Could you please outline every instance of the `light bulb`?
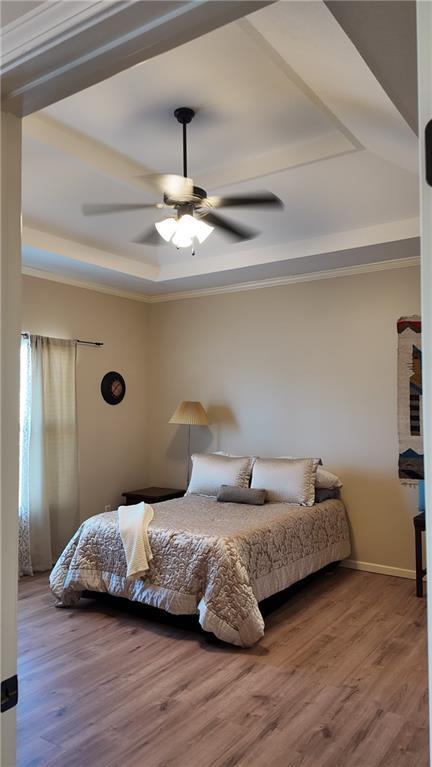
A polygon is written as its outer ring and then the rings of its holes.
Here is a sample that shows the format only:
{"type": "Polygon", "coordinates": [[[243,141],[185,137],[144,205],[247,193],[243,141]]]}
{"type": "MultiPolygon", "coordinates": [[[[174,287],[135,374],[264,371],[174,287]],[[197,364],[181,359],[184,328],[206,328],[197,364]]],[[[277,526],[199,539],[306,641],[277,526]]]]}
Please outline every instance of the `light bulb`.
{"type": "Polygon", "coordinates": [[[183,234],[188,235],[191,239],[195,234],[195,220],[192,216],[188,214],[183,214],[178,221],[177,232],[183,234]]]}
{"type": "Polygon", "coordinates": [[[155,222],[156,229],[162,238],[169,242],[173,236],[176,231],[178,222],[174,217],[170,217],[159,222],[155,222]]]}
{"type": "Polygon", "coordinates": [[[188,247],[193,244],[192,239],[195,233],[194,230],[194,226],[195,222],[192,216],[185,214],[178,220],[175,234],[172,240],[173,244],[179,247],[188,247]]]}
{"type": "Polygon", "coordinates": [[[193,244],[192,238],[188,234],[177,231],[173,237],[171,241],[175,246],[179,248],[188,247],[192,246],[193,244]]]}

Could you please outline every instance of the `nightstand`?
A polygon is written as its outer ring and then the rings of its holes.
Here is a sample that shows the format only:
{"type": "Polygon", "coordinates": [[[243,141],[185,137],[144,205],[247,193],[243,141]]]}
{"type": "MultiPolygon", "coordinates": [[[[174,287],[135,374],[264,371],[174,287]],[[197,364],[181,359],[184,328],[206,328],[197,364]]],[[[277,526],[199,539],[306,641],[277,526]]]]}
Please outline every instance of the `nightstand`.
{"type": "Polygon", "coordinates": [[[131,491],[127,491],[122,494],[125,499],[125,505],[130,505],[138,503],[142,501],[151,504],[183,497],[185,493],[185,490],[179,489],[156,487],[147,487],[145,488],[131,491]]]}

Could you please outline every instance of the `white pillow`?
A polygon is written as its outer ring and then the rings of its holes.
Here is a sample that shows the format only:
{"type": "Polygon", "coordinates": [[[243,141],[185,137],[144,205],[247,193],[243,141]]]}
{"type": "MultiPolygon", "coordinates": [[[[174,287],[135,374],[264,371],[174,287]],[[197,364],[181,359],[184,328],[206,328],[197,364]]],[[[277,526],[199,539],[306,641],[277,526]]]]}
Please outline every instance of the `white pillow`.
{"type": "Polygon", "coordinates": [[[190,482],[186,494],[197,494],[209,496],[217,496],[219,489],[222,484],[241,487],[248,487],[251,473],[252,461],[250,457],[241,457],[235,458],[227,456],[214,454],[194,454],[192,457],[192,472],[190,482]]]}
{"type": "Polygon", "coordinates": [[[251,488],[265,488],[267,495],[267,501],[274,502],[294,503],[306,506],[312,506],[315,501],[315,490],[316,476],[319,459],[306,458],[302,459],[290,459],[278,458],[264,459],[256,458],[253,468],[251,488]]]}
{"type": "Polygon", "coordinates": [[[252,471],[253,465],[256,459],[256,456],[240,456],[235,454],[231,454],[225,451],[217,451],[213,453],[210,454],[213,455],[221,455],[232,458],[240,458],[240,457],[249,459],[251,463],[250,468],[251,473],[252,471]]]}
{"type": "Polygon", "coordinates": [[[316,488],[331,489],[341,488],[343,485],[340,479],[334,474],[326,470],[321,467],[318,467],[316,479],[316,488]]]}

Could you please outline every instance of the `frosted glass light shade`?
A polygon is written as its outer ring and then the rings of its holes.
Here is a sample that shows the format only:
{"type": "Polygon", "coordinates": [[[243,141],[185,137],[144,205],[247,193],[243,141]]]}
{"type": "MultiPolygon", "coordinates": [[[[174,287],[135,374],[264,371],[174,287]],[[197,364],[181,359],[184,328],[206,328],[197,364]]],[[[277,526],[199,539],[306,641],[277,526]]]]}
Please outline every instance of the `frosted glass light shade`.
{"type": "Polygon", "coordinates": [[[175,218],[171,217],[159,222],[155,222],[155,226],[160,236],[168,242],[170,241],[177,228],[177,222],[175,218]]]}
{"type": "Polygon", "coordinates": [[[154,224],[158,232],[167,242],[171,241],[176,247],[189,247],[193,245],[193,239],[195,236],[201,245],[215,228],[196,218],[188,214],[182,215],[178,220],[171,217],[154,224]]]}
{"type": "Polygon", "coordinates": [[[190,215],[186,214],[178,220],[176,230],[172,239],[172,243],[177,247],[187,247],[192,246],[193,242],[192,239],[194,227],[194,219],[190,215]]]}
{"type": "Polygon", "coordinates": [[[199,219],[186,215],[182,217],[180,222],[186,219],[187,230],[190,234],[191,237],[196,237],[201,245],[209,235],[215,228],[207,224],[203,221],[199,219]]]}
{"type": "Polygon", "coordinates": [[[178,406],[169,421],[169,423],[175,424],[198,425],[208,425],[209,422],[207,414],[202,404],[196,401],[183,401],[178,406]]]}

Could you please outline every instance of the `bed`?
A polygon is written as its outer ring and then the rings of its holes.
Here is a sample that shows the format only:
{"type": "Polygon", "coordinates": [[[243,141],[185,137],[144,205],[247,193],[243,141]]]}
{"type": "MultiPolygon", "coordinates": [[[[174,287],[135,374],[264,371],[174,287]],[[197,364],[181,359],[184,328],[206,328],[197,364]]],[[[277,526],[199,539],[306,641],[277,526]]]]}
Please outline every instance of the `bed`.
{"type": "Polygon", "coordinates": [[[263,506],[218,502],[214,499],[195,494],[154,505],[154,518],[147,530],[153,558],[145,578],[131,579],[126,578],[126,561],[119,530],[117,511],[99,514],[83,522],[66,547],[51,573],[50,584],[59,606],[72,606],[77,604],[83,591],[105,592],[165,610],[174,614],[198,614],[201,627],[226,642],[245,647],[252,646],[264,635],[264,623],[258,603],[329,564],[348,557],[350,553],[350,540],[345,508],[341,500],[331,499],[308,507],[283,503],[267,503],[263,506]]]}

